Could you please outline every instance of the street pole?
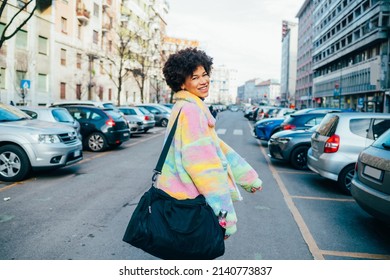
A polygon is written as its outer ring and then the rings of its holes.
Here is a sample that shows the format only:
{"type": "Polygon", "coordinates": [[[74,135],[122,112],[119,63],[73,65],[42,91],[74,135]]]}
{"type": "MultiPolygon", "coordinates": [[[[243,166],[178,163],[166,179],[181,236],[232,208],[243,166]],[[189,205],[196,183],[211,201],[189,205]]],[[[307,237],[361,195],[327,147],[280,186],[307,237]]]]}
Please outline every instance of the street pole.
{"type": "Polygon", "coordinates": [[[339,109],[341,109],[341,105],[342,91],[342,65],[340,61],[340,73],[339,88],[339,109]]]}

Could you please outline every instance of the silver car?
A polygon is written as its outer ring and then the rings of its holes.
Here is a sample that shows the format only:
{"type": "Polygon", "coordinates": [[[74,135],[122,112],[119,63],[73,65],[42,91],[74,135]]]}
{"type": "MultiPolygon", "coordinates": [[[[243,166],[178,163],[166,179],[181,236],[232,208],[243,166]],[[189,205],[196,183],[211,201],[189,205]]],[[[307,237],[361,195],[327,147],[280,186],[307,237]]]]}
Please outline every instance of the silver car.
{"type": "Polygon", "coordinates": [[[172,110],[162,105],[156,104],[139,104],[141,105],[137,105],[137,107],[143,108],[147,110],[153,114],[157,125],[164,127],[165,127],[169,124],[168,123],[170,116],[170,114],[172,110]]]}
{"type": "Polygon", "coordinates": [[[370,146],[361,152],[357,162],[355,175],[352,181],[351,189],[351,193],[353,197],[362,208],[373,216],[386,222],[390,222],[390,129],[389,129],[370,146]]]}
{"type": "Polygon", "coordinates": [[[77,132],[80,139],[82,139],[80,132],[80,125],[78,121],[73,118],[70,114],[67,109],[58,107],[54,107],[50,108],[46,107],[33,107],[27,106],[29,107],[17,107],[21,110],[27,114],[33,119],[37,119],[37,120],[53,122],[68,125],[74,128],[77,132]]]}
{"type": "Polygon", "coordinates": [[[26,178],[29,174],[31,170],[40,169],[54,169],[75,163],[83,159],[82,148],[82,144],[75,131],[72,127],[51,122],[33,120],[25,113],[15,107],[0,103],[0,180],[8,182],[20,181],[26,178]]]}
{"type": "Polygon", "coordinates": [[[390,114],[376,113],[364,113],[341,112],[337,113],[328,113],[322,121],[316,131],[311,138],[311,147],[308,152],[307,159],[307,164],[310,169],[323,177],[330,179],[337,182],[339,186],[346,194],[350,194],[351,182],[354,175],[355,164],[361,151],[370,145],[382,134],[390,127],[390,114]]]}
{"type": "Polygon", "coordinates": [[[137,124],[137,130],[134,132],[141,132],[145,133],[149,130],[153,128],[154,128],[156,121],[154,120],[154,116],[148,111],[142,108],[139,108],[135,106],[129,106],[125,107],[119,107],[119,110],[123,113],[125,117],[130,123],[131,124],[137,124]]]}

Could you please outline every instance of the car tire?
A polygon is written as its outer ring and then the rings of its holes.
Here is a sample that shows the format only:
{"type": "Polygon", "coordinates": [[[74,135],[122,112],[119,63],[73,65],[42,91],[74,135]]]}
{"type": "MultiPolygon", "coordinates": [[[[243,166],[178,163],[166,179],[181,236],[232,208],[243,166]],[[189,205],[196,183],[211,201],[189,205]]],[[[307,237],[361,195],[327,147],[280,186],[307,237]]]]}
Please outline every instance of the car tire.
{"type": "Polygon", "coordinates": [[[356,165],[352,164],[344,168],[340,173],[338,177],[338,185],[345,194],[350,195],[351,195],[350,188],[351,190],[351,182],[355,172],[355,166],[356,165]]]}
{"type": "Polygon", "coordinates": [[[31,164],[29,159],[27,155],[21,147],[14,145],[5,145],[0,148],[0,166],[2,167],[0,170],[0,180],[7,182],[14,182],[23,180],[27,177],[31,170],[31,164]]]}
{"type": "Polygon", "coordinates": [[[86,145],[90,151],[97,152],[101,152],[107,149],[108,145],[107,146],[107,141],[105,137],[102,133],[96,132],[94,132],[87,137],[86,141],[86,145]]]}
{"type": "Polygon", "coordinates": [[[301,146],[297,147],[291,152],[290,161],[293,167],[300,170],[304,170],[308,169],[307,164],[307,152],[309,148],[309,146],[301,146]]]}
{"type": "Polygon", "coordinates": [[[168,119],[162,119],[160,123],[161,126],[163,127],[167,127],[168,123],[168,119]]]}

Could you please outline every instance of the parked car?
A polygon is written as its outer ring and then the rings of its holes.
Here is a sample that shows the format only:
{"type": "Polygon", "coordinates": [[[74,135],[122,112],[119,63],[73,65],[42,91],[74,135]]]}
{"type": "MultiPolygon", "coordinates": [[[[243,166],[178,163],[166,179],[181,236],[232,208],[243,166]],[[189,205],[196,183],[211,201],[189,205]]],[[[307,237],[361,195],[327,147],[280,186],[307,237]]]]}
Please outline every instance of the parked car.
{"type": "Polygon", "coordinates": [[[172,110],[162,105],[156,104],[140,104],[136,106],[147,110],[153,114],[157,125],[164,127],[166,127],[168,123],[171,111],[172,110]]]}
{"type": "Polygon", "coordinates": [[[149,111],[148,111],[142,108],[141,108],[134,106],[128,106],[126,107],[119,107],[119,109],[124,115],[127,120],[132,123],[137,123],[138,127],[136,133],[139,132],[145,133],[149,130],[155,127],[156,120],[155,122],[154,117],[149,111]]]}
{"type": "Polygon", "coordinates": [[[22,111],[27,114],[33,119],[41,120],[42,121],[46,121],[68,125],[72,127],[77,131],[78,136],[82,141],[82,137],[80,133],[80,126],[79,122],[72,117],[68,111],[64,108],[58,108],[52,107],[54,108],[40,107],[29,107],[25,106],[23,107],[17,107],[22,111]]]}
{"type": "Polygon", "coordinates": [[[351,193],[353,197],[361,207],[364,210],[373,216],[390,224],[390,129],[389,129],[384,133],[370,146],[362,151],[359,155],[355,169],[355,174],[352,180],[351,189],[351,193]]]}
{"type": "Polygon", "coordinates": [[[282,108],[284,107],[280,108],[280,107],[274,112],[272,117],[277,118],[284,118],[291,114],[292,114],[297,111],[295,109],[287,108],[282,108]]]}
{"type": "Polygon", "coordinates": [[[83,138],[83,147],[94,152],[100,152],[105,150],[110,147],[118,147],[124,142],[130,140],[130,132],[128,124],[121,113],[112,109],[105,109],[92,106],[70,105],[65,107],[74,118],[80,123],[81,129],[81,134],[83,138]]]}
{"type": "Polygon", "coordinates": [[[61,101],[53,102],[47,107],[65,107],[71,105],[75,105],[92,106],[100,108],[104,108],[118,110],[118,108],[111,102],[89,101],[91,100],[74,100],[72,101],[68,100],[66,101],[61,101]]]}
{"type": "Polygon", "coordinates": [[[325,116],[329,111],[327,110],[310,111],[306,111],[306,109],[302,110],[300,110],[288,116],[287,117],[280,126],[281,130],[292,130],[290,129],[299,130],[304,130],[312,127],[320,123],[325,116]]]}
{"type": "Polygon", "coordinates": [[[354,168],[360,152],[371,144],[390,127],[390,114],[376,113],[346,113],[340,112],[338,113],[328,113],[312,136],[311,141],[311,147],[308,152],[308,167],[313,171],[326,178],[336,181],[343,192],[350,194],[351,182],[354,175],[354,168]]]}
{"type": "Polygon", "coordinates": [[[172,109],[174,105],[175,104],[169,103],[163,103],[160,105],[162,105],[170,109],[172,109]]]}
{"type": "Polygon", "coordinates": [[[68,126],[45,121],[33,120],[25,113],[15,107],[0,103],[0,181],[13,182],[24,180],[30,173],[30,171],[41,169],[54,169],[73,164],[83,159],[82,148],[82,144],[74,128],[68,126]]]}
{"type": "Polygon", "coordinates": [[[280,131],[280,126],[286,118],[266,118],[268,119],[263,119],[255,123],[253,131],[254,136],[259,139],[262,140],[268,141],[274,133],[280,131]]]}
{"type": "Polygon", "coordinates": [[[315,131],[318,125],[306,130],[284,130],[276,133],[272,135],[268,143],[269,154],[268,154],[271,158],[291,163],[294,168],[302,170],[307,168],[307,152],[311,145],[311,136],[315,131]]]}

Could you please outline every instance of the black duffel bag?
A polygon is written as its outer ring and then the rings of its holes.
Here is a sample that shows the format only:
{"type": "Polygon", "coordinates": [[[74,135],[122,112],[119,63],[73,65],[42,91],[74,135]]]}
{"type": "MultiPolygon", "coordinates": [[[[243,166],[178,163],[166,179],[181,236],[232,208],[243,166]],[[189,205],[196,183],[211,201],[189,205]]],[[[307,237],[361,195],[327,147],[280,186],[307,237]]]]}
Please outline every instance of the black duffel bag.
{"type": "Polygon", "coordinates": [[[214,259],[223,255],[225,250],[224,239],[225,229],[220,226],[218,220],[211,207],[207,204],[203,195],[200,195],[193,199],[178,200],[172,197],[163,191],[152,186],[141,198],[131,218],[122,241],[124,241],[148,253],[162,259],[214,259]]]}

